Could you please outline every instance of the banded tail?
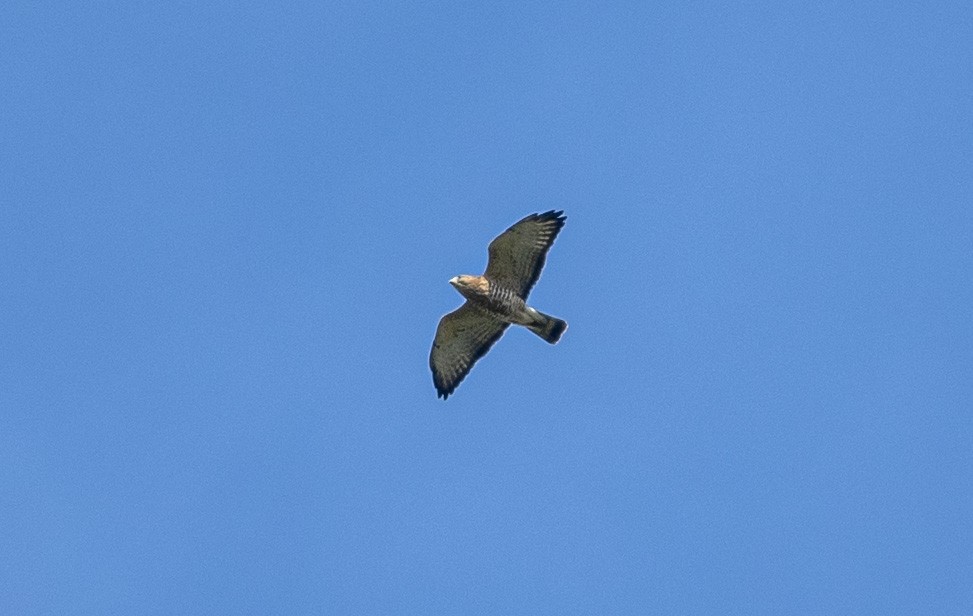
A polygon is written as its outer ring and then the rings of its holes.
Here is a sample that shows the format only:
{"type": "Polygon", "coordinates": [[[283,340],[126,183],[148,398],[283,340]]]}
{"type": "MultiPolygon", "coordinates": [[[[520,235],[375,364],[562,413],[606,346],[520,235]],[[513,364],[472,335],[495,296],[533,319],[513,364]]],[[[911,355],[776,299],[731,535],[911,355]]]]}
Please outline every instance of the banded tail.
{"type": "Polygon", "coordinates": [[[565,321],[537,311],[536,314],[538,321],[534,324],[527,326],[530,330],[551,344],[556,344],[567,328],[567,323],[565,321]]]}

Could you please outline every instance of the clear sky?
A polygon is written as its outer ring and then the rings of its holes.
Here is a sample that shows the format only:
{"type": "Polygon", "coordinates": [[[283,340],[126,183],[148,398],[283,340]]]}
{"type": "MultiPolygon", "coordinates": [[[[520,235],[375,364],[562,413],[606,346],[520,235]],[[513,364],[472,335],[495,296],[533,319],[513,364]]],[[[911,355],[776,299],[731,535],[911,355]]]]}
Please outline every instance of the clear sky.
{"type": "Polygon", "coordinates": [[[0,15],[0,614],[973,614],[973,10],[969,2],[681,3],[381,2],[14,2],[0,15]],[[427,361],[437,319],[463,302],[448,278],[483,271],[488,241],[523,215],[562,208],[569,217],[530,300],[571,325],[556,347],[519,328],[510,330],[446,402],[437,399],[427,361]]]}

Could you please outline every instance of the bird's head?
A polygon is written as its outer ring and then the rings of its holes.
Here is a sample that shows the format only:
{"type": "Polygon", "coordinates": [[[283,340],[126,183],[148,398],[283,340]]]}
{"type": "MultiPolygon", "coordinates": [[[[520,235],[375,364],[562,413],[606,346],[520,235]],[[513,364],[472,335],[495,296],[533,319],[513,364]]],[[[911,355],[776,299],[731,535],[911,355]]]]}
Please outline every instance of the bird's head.
{"type": "Polygon", "coordinates": [[[483,276],[461,275],[449,280],[449,283],[463,295],[469,297],[476,295],[486,295],[489,291],[489,283],[483,276]]]}

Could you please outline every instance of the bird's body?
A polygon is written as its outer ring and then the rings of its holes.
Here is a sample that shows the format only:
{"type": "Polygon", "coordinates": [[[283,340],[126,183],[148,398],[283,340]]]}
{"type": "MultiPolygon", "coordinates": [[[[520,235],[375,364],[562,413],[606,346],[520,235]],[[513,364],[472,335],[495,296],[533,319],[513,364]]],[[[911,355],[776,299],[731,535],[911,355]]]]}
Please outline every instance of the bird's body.
{"type": "Polygon", "coordinates": [[[450,283],[467,299],[482,306],[488,310],[501,314],[509,318],[511,323],[526,325],[526,302],[510,289],[497,284],[491,284],[489,280],[482,276],[463,275],[451,279],[450,283]]]}
{"type": "Polygon", "coordinates": [[[557,343],[567,326],[566,322],[543,313],[527,305],[526,298],[544,266],[546,254],[566,219],[559,210],[525,217],[490,243],[488,268],[482,276],[460,275],[449,281],[467,300],[461,307],[441,318],[430,356],[430,363],[438,395],[445,399],[451,394],[480,357],[485,354],[510,324],[523,325],[551,344],[557,343]]]}
{"type": "MultiPolygon", "coordinates": [[[[470,301],[480,306],[509,324],[521,325],[540,332],[552,317],[548,316],[527,305],[525,300],[516,294],[513,290],[498,283],[492,283],[483,276],[462,275],[451,279],[450,283],[465,297],[470,301]]],[[[556,342],[566,327],[566,323],[557,319],[555,320],[565,324],[562,328],[554,327],[557,332],[555,340],[549,340],[550,335],[538,334],[550,343],[556,342]]]]}

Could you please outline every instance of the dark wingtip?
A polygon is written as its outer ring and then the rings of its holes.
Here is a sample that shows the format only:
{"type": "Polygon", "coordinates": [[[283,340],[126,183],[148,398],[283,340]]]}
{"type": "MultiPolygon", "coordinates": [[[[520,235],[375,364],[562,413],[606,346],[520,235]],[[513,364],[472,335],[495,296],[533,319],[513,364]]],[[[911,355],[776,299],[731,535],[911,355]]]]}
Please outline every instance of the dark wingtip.
{"type": "Polygon", "coordinates": [[[550,210],[543,213],[533,215],[539,220],[543,220],[545,221],[549,220],[556,221],[562,225],[563,225],[566,220],[566,217],[563,210],[550,210]]]}
{"type": "Polygon", "coordinates": [[[446,400],[455,390],[456,384],[449,386],[438,378],[438,375],[434,374],[434,385],[437,391],[437,397],[446,400]]]}

